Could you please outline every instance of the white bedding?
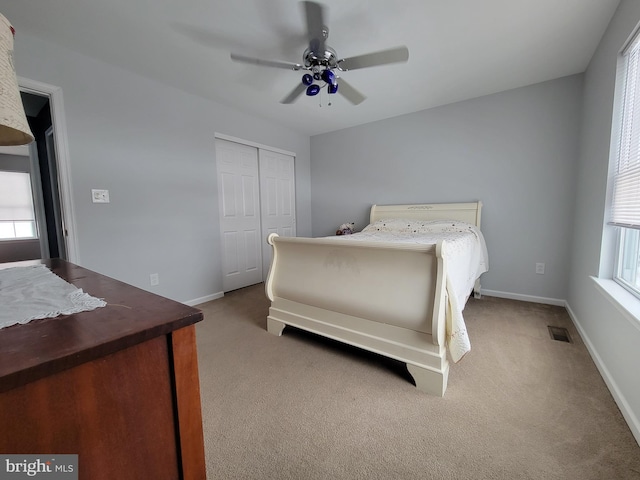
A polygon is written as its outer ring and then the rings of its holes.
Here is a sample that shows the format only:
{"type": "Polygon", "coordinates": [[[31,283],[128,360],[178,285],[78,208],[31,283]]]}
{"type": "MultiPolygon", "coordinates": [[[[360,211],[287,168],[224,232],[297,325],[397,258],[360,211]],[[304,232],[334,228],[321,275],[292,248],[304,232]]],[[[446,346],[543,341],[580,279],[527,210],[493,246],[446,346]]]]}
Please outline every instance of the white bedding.
{"type": "Polygon", "coordinates": [[[447,307],[446,330],[447,347],[454,362],[458,362],[471,348],[462,312],[477,278],[488,269],[488,256],[484,238],[480,230],[475,226],[464,222],[447,220],[423,221],[400,219],[386,219],[377,221],[364,228],[362,232],[333,238],[355,241],[369,241],[399,243],[434,244],[441,240],[445,241],[444,257],[447,263],[447,292],[449,300],[447,307]]]}

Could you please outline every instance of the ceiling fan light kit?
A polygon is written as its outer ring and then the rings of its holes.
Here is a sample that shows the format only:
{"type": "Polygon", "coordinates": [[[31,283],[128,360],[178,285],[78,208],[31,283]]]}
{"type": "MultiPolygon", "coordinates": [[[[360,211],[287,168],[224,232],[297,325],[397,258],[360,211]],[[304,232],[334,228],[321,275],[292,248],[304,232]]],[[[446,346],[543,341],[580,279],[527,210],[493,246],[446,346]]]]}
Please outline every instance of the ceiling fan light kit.
{"type": "Polygon", "coordinates": [[[301,70],[308,71],[302,77],[301,81],[280,103],[289,104],[295,102],[300,95],[305,91],[307,96],[316,96],[325,85],[329,94],[341,93],[352,104],[357,105],[367,98],[338,75],[336,71],[345,72],[351,70],[408,61],[409,52],[406,46],[402,46],[380,51],[348,58],[339,59],[334,49],[325,44],[329,31],[324,21],[325,15],[325,8],[321,4],[311,1],[303,1],[309,46],[303,53],[303,64],[293,63],[252,57],[231,53],[231,59],[234,61],[275,68],[282,68],[296,71],[301,70]],[[339,83],[343,87],[338,89],[339,83]]]}
{"type": "Polygon", "coordinates": [[[320,90],[320,86],[316,84],[312,84],[308,86],[306,90],[306,95],[309,96],[314,96],[318,94],[320,90]]]}

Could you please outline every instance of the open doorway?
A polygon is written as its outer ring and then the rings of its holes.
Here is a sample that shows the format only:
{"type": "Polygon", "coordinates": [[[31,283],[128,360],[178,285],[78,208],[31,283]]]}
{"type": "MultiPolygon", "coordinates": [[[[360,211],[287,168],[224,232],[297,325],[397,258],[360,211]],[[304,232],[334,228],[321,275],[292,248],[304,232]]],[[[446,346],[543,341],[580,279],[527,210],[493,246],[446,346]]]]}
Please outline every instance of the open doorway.
{"type": "Polygon", "coordinates": [[[47,258],[66,258],[66,250],[64,238],[64,224],[61,213],[61,206],[51,111],[49,97],[33,93],[21,92],[22,100],[29,125],[36,140],[28,146],[4,149],[0,155],[0,182],[2,186],[0,196],[0,262],[7,262],[47,258]]]}
{"type": "Polygon", "coordinates": [[[64,237],[64,220],[62,214],[57,163],[53,123],[49,96],[22,91],[21,95],[27,118],[35,140],[30,146],[30,160],[33,172],[38,177],[31,183],[34,187],[33,195],[41,247],[41,258],[61,258],[66,259],[66,249],[64,237]]]}
{"type": "Polygon", "coordinates": [[[60,88],[40,82],[18,77],[25,112],[36,140],[28,146],[16,147],[0,147],[0,177],[5,170],[4,186],[12,185],[12,191],[0,192],[0,214],[7,218],[0,218],[0,229],[4,229],[4,238],[0,238],[0,262],[16,261],[37,258],[63,258],[73,263],[79,264],[73,205],[71,198],[71,183],[70,166],[62,92],[60,88]]]}

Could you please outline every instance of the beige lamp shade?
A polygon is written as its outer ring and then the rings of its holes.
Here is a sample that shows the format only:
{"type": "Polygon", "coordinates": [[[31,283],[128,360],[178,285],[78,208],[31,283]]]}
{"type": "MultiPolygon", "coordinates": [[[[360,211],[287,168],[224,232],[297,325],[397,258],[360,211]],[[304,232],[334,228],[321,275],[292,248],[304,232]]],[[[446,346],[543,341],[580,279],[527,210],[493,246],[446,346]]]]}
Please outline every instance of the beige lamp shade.
{"type": "Polygon", "coordinates": [[[13,61],[14,39],[14,30],[10,22],[0,13],[0,145],[4,146],[23,145],[33,142],[34,138],[27,121],[22,102],[13,61]]]}

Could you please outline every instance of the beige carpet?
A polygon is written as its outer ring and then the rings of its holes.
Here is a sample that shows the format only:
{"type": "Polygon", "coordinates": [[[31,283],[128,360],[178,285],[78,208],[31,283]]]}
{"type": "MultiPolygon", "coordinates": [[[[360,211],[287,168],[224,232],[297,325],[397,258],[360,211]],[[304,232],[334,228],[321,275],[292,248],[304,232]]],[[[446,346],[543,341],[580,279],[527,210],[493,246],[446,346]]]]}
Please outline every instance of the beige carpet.
{"type": "Polygon", "coordinates": [[[261,284],[227,294],[224,298],[198,306],[205,312],[205,320],[197,325],[197,335],[208,479],[560,479],[640,479],[640,450],[569,318],[564,308],[487,297],[469,301],[464,312],[473,349],[460,363],[451,366],[448,389],[443,399],[416,391],[404,364],[287,327],[281,338],[265,332],[268,304],[261,284]],[[570,344],[551,340],[546,325],[566,326],[575,342],[570,344]]]}

